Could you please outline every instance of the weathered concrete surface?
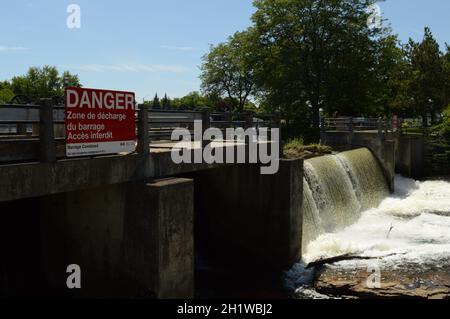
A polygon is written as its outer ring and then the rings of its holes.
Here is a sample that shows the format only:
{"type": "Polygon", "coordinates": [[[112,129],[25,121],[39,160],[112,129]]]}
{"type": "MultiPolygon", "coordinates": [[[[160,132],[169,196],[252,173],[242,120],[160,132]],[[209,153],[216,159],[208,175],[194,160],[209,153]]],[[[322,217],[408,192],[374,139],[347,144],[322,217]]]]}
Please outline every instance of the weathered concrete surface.
{"type": "Polygon", "coordinates": [[[413,178],[420,178],[424,177],[425,173],[425,159],[424,140],[423,136],[404,135],[399,138],[398,143],[398,158],[396,168],[398,172],[405,176],[413,178]]]}
{"type": "Polygon", "coordinates": [[[0,298],[33,297],[40,297],[46,295],[46,287],[45,283],[40,242],[40,227],[39,201],[36,199],[25,199],[20,201],[0,203],[0,212],[1,216],[0,229],[0,298]]]}
{"type": "Polygon", "coordinates": [[[302,217],[301,213],[303,178],[303,160],[280,160],[280,171],[274,175],[260,175],[260,166],[248,164],[237,165],[199,172],[188,176],[194,178],[195,184],[197,231],[201,233],[200,242],[208,246],[206,250],[214,252],[229,263],[239,263],[241,268],[248,267],[286,269],[301,258],[302,217]]]}
{"type": "MultiPolygon", "coordinates": [[[[223,152],[224,157],[228,158],[227,153],[233,154],[233,161],[227,161],[230,163],[216,163],[208,164],[203,159],[203,150],[200,142],[188,142],[180,143],[186,152],[190,153],[190,157],[193,163],[185,163],[175,164],[171,157],[172,147],[174,150],[181,151],[181,146],[175,147],[176,142],[154,143],[152,145],[152,160],[155,171],[154,172],[154,176],[158,178],[171,176],[211,169],[228,166],[232,166],[239,161],[237,161],[237,156],[238,152],[242,152],[249,163],[249,146],[240,141],[225,141],[216,141],[211,143],[211,147],[215,150],[223,152]],[[199,152],[201,159],[201,163],[195,163],[195,152],[199,152]]],[[[256,160],[259,160],[258,146],[266,142],[259,142],[254,151],[258,154],[256,160]]]]}
{"type": "MultiPolygon", "coordinates": [[[[121,183],[172,176],[178,174],[221,167],[231,164],[209,164],[205,163],[175,164],[171,158],[171,147],[174,143],[169,143],[167,148],[153,148],[150,155],[131,154],[90,158],[73,159],[61,160],[55,163],[29,163],[0,165],[0,202],[5,201],[43,196],[92,188],[121,183]]],[[[227,149],[237,147],[232,144],[228,144],[223,147],[225,153],[227,149]]]]}
{"type": "Polygon", "coordinates": [[[45,278],[50,294],[65,297],[90,297],[189,298],[193,296],[193,182],[185,179],[171,179],[148,184],[141,182],[115,184],[108,186],[38,198],[39,206],[28,208],[33,216],[39,216],[36,228],[40,233],[27,238],[35,242],[29,248],[39,251],[35,267],[42,270],[41,278],[45,278]],[[68,290],[66,284],[67,275],[66,269],[69,264],[76,264],[81,267],[82,289],[68,290]]]}
{"type": "Polygon", "coordinates": [[[141,284],[152,288],[157,298],[192,298],[194,294],[194,260],[193,215],[194,202],[193,193],[194,189],[192,180],[186,179],[168,179],[154,182],[146,185],[145,190],[141,195],[145,195],[145,200],[129,202],[125,219],[125,253],[124,258],[126,271],[130,277],[141,284]]]}
{"type": "Polygon", "coordinates": [[[396,162],[395,151],[395,142],[390,140],[386,140],[383,144],[383,150],[382,157],[381,161],[388,184],[391,193],[395,192],[395,173],[396,175],[395,166],[396,162]]]}
{"type": "Polygon", "coordinates": [[[104,187],[62,194],[41,198],[42,230],[42,247],[45,276],[49,282],[50,286],[71,296],[96,297],[100,296],[113,297],[117,294],[117,283],[122,280],[121,265],[124,226],[123,222],[125,210],[127,184],[117,184],[104,187]],[[81,279],[82,289],[69,291],[66,286],[66,269],[69,264],[76,264],[80,266],[82,275],[81,279]]]}
{"type": "Polygon", "coordinates": [[[78,159],[59,161],[56,163],[39,163],[4,165],[0,166],[0,202],[55,194],[104,186],[132,181],[142,180],[152,176],[152,164],[149,157],[145,157],[138,155],[119,156],[111,156],[92,159],[78,159]]]}

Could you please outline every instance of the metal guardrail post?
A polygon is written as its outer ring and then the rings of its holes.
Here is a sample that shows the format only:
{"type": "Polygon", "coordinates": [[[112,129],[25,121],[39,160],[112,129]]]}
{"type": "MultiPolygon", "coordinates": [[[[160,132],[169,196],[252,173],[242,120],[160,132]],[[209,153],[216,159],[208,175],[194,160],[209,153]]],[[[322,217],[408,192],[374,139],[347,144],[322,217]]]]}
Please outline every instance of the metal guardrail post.
{"type": "Polygon", "coordinates": [[[18,124],[17,125],[17,135],[27,135],[27,125],[22,123],[18,124]]]}
{"type": "Polygon", "coordinates": [[[54,127],[53,110],[53,106],[52,99],[40,99],[40,127],[39,131],[40,143],[40,158],[41,162],[56,162],[56,148],[54,136],[54,127]]]}
{"type": "Polygon", "coordinates": [[[349,145],[353,145],[354,137],[354,121],[353,117],[350,117],[349,126],[348,143],[349,145]]]}
{"type": "MultiPolygon", "coordinates": [[[[211,124],[210,119],[210,112],[208,111],[203,111],[202,114],[202,137],[203,137],[206,130],[210,128],[211,124]]],[[[206,147],[210,142],[203,139],[202,140],[202,148],[206,147]]]]}
{"type": "Polygon", "coordinates": [[[148,108],[146,104],[142,104],[139,106],[138,115],[138,140],[137,151],[139,154],[148,155],[150,152],[150,144],[149,131],[149,127],[148,108]]]}
{"type": "Polygon", "coordinates": [[[246,120],[245,118],[246,125],[245,129],[249,128],[253,126],[253,116],[254,118],[253,112],[248,112],[246,115],[246,120]]]}
{"type": "MultiPolygon", "coordinates": [[[[276,127],[279,131],[279,146],[278,144],[279,150],[279,157],[282,158],[284,157],[284,143],[282,137],[282,129],[281,118],[281,114],[277,113],[275,119],[274,119],[276,127]]],[[[272,136],[271,139],[272,141],[272,136]]]]}
{"type": "Polygon", "coordinates": [[[226,116],[227,127],[230,128],[232,128],[233,127],[232,112],[227,112],[225,116],[226,116]]]}
{"type": "Polygon", "coordinates": [[[381,135],[383,134],[383,130],[382,119],[380,116],[378,119],[378,135],[382,136],[381,135]]]}

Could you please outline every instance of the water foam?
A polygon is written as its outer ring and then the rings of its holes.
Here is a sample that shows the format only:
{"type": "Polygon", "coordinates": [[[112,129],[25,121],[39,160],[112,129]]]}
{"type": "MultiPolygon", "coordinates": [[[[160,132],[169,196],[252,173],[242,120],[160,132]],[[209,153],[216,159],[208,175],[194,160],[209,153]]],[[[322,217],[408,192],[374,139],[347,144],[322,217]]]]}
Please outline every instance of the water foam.
{"type": "MultiPolygon", "coordinates": [[[[396,180],[397,191],[393,195],[388,197],[376,208],[363,212],[360,219],[354,224],[334,233],[323,234],[308,245],[303,256],[304,262],[310,262],[315,260],[349,253],[361,256],[390,256],[382,259],[382,262],[394,264],[400,262],[408,261],[417,263],[430,262],[438,262],[450,258],[450,183],[439,181],[428,181],[420,183],[397,175],[396,180]]],[[[351,263],[342,262],[341,266],[351,263]]]]}

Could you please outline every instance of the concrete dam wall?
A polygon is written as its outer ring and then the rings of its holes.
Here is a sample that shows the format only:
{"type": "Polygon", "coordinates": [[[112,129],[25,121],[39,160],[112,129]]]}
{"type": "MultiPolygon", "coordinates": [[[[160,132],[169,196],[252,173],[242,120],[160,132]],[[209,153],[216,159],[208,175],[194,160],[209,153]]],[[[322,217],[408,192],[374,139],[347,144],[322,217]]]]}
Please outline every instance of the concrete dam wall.
{"type": "Polygon", "coordinates": [[[362,148],[337,154],[315,158],[305,161],[304,167],[303,192],[303,205],[302,209],[303,223],[302,247],[306,250],[307,244],[322,234],[336,231],[357,221],[362,211],[378,206],[389,193],[387,181],[380,164],[372,153],[367,148],[362,148]]]}
{"type": "Polygon", "coordinates": [[[388,193],[387,178],[377,158],[368,149],[360,149],[308,160],[280,160],[280,170],[275,175],[261,175],[258,164],[244,164],[203,168],[189,172],[170,170],[159,177],[164,179],[121,182],[41,196],[45,189],[41,189],[38,196],[1,202],[0,209],[4,217],[0,226],[0,247],[3,253],[0,265],[0,297],[23,296],[189,298],[195,296],[196,282],[195,274],[198,267],[197,252],[206,250],[208,256],[217,255],[232,269],[247,269],[249,274],[255,269],[264,269],[277,276],[299,260],[308,242],[325,232],[330,232],[358,220],[360,210],[375,206],[388,193]],[[79,264],[82,270],[82,289],[69,291],[66,286],[66,267],[71,264],[79,264]]]}

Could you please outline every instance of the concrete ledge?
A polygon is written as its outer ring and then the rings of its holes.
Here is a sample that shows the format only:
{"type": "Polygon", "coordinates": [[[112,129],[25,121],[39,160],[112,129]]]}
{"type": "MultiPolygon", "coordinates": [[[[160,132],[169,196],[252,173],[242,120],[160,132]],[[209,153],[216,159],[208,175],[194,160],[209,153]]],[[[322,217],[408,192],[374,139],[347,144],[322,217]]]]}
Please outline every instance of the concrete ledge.
{"type": "MultiPolygon", "coordinates": [[[[211,169],[235,164],[210,164],[204,163],[176,164],[171,160],[171,149],[152,149],[151,155],[142,155],[138,154],[110,156],[91,158],[61,160],[54,163],[28,163],[0,165],[0,202],[57,194],[121,183],[172,176],[185,173],[211,169]]],[[[237,147],[228,145],[223,148],[224,154],[227,149],[237,147]]]]}
{"type": "Polygon", "coordinates": [[[151,177],[153,172],[152,165],[149,157],[145,157],[138,155],[128,155],[126,156],[112,156],[100,158],[58,161],[57,163],[38,163],[7,165],[0,166],[0,202],[48,195],[104,186],[114,184],[145,179],[151,177]]]}

